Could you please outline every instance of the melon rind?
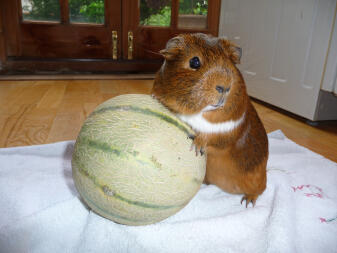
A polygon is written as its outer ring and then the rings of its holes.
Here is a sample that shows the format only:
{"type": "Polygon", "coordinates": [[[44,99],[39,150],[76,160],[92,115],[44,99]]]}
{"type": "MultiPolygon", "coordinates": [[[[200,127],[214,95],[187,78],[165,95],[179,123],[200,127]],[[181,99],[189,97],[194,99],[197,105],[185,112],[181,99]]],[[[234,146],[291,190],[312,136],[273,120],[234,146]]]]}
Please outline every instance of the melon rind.
{"type": "Polygon", "coordinates": [[[113,98],[99,105],[89,116],[84,123],[76,141],[72,161],[73,178],[77,189],[81,196],[91,209],[102,216],[121,224],[132,225],[142,225],[151,224],[162,220],[174,214],[184,207],[194,196],[199,189],[205,176],[206,162],[205,156],[197,156],[189,149],[193,141],[187,137],[194,132],[160,103],[149,95],[129,94],[113,98]]]}

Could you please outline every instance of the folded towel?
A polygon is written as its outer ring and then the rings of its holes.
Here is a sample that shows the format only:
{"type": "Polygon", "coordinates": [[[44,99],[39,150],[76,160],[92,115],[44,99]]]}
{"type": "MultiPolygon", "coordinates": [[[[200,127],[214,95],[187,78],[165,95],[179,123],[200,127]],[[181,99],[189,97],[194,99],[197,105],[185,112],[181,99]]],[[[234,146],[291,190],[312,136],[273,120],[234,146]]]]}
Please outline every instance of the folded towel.
{"type": "Polygon", "coordinates": [[[258,198],[255,208],[239,204],[242,196],[227,194],[214,185],[203,185],[198,193],[186,207],[176,214],[157,224],[135,227],[117,224],[98,215],[91,211],[81,201],[73,183],[71,169],[71,157],[74,141],[43,145],[0,149],[0,253],[31,252],[168,252],[324,252],[337,252],[337,164],[296,144],[285,137],[280,130],[269,134],[270,154],[268,165],[267,190],[258,198]]]}

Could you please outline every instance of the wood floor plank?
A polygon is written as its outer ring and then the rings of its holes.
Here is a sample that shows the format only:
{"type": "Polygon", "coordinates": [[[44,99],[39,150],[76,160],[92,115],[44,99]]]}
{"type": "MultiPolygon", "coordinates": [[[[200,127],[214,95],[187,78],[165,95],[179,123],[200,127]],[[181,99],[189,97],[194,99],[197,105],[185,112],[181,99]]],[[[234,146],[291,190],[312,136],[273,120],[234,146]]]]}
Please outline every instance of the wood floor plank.
{"type": "Polygon", "coordinates": [[[22,106],[16,115],[8,117],[3,126],[0,139],[0,144],[6,147],[32,145],[45,143],[49,131],[48,126],[48,119],[50,123],[52,119],[52,114],[46,114],[44,115],[40,113],[34,115],[32,113],[35,108],[35,104],[27,104],[29,105],[22,106]]]}
{"type": "Polygon", "coordinates": [[[73,112],[67,113],[57,114],[54,119],[46,141],[46,143],[51,143],[55,142],[69,140],[75,140],[85,119],[85,117],[83,111],[81,112],[73,112]]]}
{"type": "Polygon", "coordinates": [[[62,84],[64,85],[55,85],[49,86],[47,91],[45,93],[41,98],[37,104],[37,108],[41,108],[52,109],[58,108],[64,96],[64,95],[66,88],[66,84],[62,84]]]}

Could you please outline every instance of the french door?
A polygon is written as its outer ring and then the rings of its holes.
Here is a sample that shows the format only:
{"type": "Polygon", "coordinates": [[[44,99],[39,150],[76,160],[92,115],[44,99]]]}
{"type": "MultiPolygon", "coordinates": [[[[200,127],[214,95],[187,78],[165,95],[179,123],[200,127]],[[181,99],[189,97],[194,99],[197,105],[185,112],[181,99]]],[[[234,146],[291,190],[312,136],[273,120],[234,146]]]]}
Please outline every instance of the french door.
{"type": "Polygon", "coordinates": [[[164,48],[168,39],[180,33],[193,32],[203,32],[218,35],[220,0],[165,0],[159,1],[151,0],[12,0],[10,1],[0,1],[0,15],[2,15],[5,50],[5,61],[4,65],[7,70],[32,71],[36,70],[63,71],[88,71],[92,72],[111,71],[155,71],[161,64],[161,57],[157,52],[164,48]]]}

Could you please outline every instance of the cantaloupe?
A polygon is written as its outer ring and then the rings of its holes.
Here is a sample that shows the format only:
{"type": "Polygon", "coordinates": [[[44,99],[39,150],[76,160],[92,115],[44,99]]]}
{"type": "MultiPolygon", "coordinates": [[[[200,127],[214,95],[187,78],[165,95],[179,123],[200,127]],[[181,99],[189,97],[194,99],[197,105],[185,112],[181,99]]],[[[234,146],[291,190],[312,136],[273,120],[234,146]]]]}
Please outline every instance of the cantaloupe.
{"type": "Polygon", "coordinates": [[[205,176],[206,160],[205,156],[198,156],[190,149],[192,142],[188,135],[193,134],[192,130],[156,100],[149,95],[129,94],[113,98],[99,105],[89,116],[84,123],[76,141],[72,159],[73,178],[77,189],[83,199],[93,211],[118,223],[130,225],[143,225],[158,222],[174,214],[184,207],[192,199],[199,189],[205,176]]]}

